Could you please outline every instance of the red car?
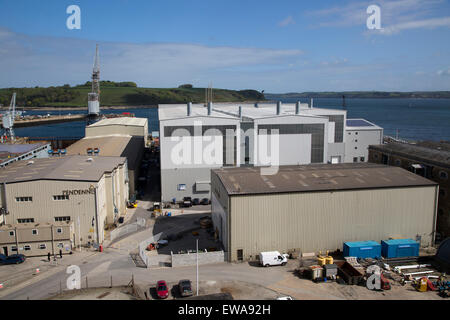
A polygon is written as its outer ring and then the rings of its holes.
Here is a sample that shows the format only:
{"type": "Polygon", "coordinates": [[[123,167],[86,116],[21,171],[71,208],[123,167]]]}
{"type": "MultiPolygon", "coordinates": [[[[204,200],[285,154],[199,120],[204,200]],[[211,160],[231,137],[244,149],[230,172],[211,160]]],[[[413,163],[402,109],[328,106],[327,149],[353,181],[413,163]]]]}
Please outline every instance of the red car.
{"type": "Polygon", "coordinates": [[[164,299],[168,297],[169,293],[166,281],[162,280],[161,280],[157,282],[156,288],[156,292],[159,298],[164,299]]]}

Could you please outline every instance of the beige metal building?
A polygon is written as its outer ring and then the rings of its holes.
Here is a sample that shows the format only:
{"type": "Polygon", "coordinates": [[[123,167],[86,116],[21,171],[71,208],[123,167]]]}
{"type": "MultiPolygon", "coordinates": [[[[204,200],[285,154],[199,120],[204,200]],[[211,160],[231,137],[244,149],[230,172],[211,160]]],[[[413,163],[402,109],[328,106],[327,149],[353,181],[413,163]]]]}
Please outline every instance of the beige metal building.
{"type": "Polygon", "coordinates": [[[148,119],[144,118],[124,117],[120,117],[116,118],[109,118],[101,120],[93,124],[86,127],[85,132],[86,132],[85,136],[88,137],[104,136],[109,135],[120,135],[139,136],[144,138],[145,146],[147,146],[148,132],[148,119]]]}
{"type": "Polygon", "coordinates": [[[400,237],[418,239],[423,247],[433,244],[435,234],[438,188],[436,183],[400,168],[366,163],[356,164],[331,164],[296,166],[282,166],[276,175],[261,175],[259,168],[246,167],[236,168],[227,168],[212,170],[211,178],[212,188],[212,215],[214,226],[230,261],[248,260],[255,259],[260,252],[277,250],[285,252],[296,250],[304,253],[341,249],[344,241],[381,240],[400,237]]]}
{"type": "Polygon", "coordinates": [[[1,253],[7,256],[13,254],[23,254],[28,257],[33,256],[43,256],[49,253],[53,255],[61,253],[66,254],[71,253],[75,239],[74,224],[70,220],[65,222],[43,223],[8,224],[0,227],[0,245],[1,253]]]}
{"type": "Polygon", "coordinates": [[[67,149],[67,155],[88,155],[98,157],[126,157],[128,165],[128,178],[129,193],[130,195],[135,193],[137,181],[139,176],[139,170],[144,151],[144,137],[139,136],[121,135],[105,135],[107,136],[86,137],[69,146],[67,149]]]}
{"type": "Polygon", "coordinates": [[[36,159],[32,161],[22,161],[14,163],[0,170],[0,205],[4,214],[4,224],[41,223],[51,223],[69,221],[74,222],[75,234],[75,245],[93,243],[102,243],[104,239],[104,230],[106,225],[115,221],[121,214],[126,212],[126,203],[128,199],[127,160],[123,157],[64,156],[45,159],[36,159]]]}

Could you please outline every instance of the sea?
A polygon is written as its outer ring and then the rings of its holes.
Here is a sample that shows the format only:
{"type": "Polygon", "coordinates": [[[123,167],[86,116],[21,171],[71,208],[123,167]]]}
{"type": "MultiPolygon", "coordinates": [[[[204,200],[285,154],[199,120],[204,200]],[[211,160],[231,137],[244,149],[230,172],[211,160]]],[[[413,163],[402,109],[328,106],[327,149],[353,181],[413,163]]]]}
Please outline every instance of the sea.
{"type": "MultiPolygon", "coordinates": [[[[428,140],[437,141],[450,141],[450,99],[350,99],[346,98],[347,118],[357,119],[362,118],[374,123],[384,129],[384,135],[396,137],[400,139],[412,141],[428,140]]],[[[44,125],[32,127],[16,128],[15,132],[16,136],[25,137],[35,137],[80,138],[84,136],[86,123],[85,121],[44,125]]],[[[158,116],[157,108],[139,108],[131,107],[127,109],[107,109],[102,112],[120,114],[124,112],[134,113],[136,117],[144,117],[149,119],[149,132],[159,131],[158,116]]],[[[313,107],[322,108],[343,109],[341,98],[315,98],[313,107]]],[[[36,115],[81,114],[87,112],[83,110],[57,110],[27,111],[25,115],[36,115]]],[[[299,99],[278,99],[285,103],[294,103],[299,99]]],[[[304,103],[309,102],[305,99],[299,100],[304,103]]]]}

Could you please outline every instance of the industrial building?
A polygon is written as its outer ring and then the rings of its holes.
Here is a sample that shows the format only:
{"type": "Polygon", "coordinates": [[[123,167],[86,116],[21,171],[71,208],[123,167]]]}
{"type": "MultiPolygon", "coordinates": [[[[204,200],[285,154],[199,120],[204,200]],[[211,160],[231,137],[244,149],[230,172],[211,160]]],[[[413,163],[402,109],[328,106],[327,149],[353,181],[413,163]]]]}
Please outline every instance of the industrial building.
{"type": "Polygon", "coordinates": [[[437,217],[437,231],[442,239],[450,236],[450,142],[444,142],[422,141],[414,144],[398,142],[393,142],[381,145],[371,145],[369,148],[369,161],[375,163],[379,163],[403,168],[433,181],[439,184],[438,214],[437,217]]]}
{"type": "Polygon", "coordinates": [[[40,224],[44,223],[53,224],[59,222],[73,222],[75,231],[75,245],[100,244],[104,241],[104,230],[107,225],[117,220],[120,215],[126,213],[126,203],[128,199],[127,159],[122,157],[64,156],[45,159],[36,159],[28,161],[18,161],[0,170],[0,206],[5,225],[25,224],[32,223],[40,224]]]}
{"type": "Polygon", "coordinates": [[[122,117],[116,118],[107,118],[85,127],[85,137],[71,145],[67,148],[67,155],[86,155],[98,157],[126,157],[128,164],[129,195],[135,194],[139,175],[139,170],[148,136],[148,119],[144,118],[122,117]]]}
{"type": "Polygon", "coordinates": [[[369,147],[371,145],[380,145],[383,141],[383,129],[380,127],[364,119],[348,119],[346,122],[345,134],[346,138],[345,149],[345,163],[366,162],[368,161],[369,147]]]}
{"type": "Polygon", "coordinates": [[[6,256],[14,254],[23,254],[28,257],[35,256],[44,256],[50,253],[51,255],[62,254],[68,254],[72,253],[72,249],[75,242],[74,224],[70,221],[63,222],[43,223],[34,223],[12,224],[4,225],[0,227],[0,245],[1,253],[6,256]]]}
{"type": "Polygon", "coordinates": [[[304,253],[342,249],[345,241],[385,240],[391,238],[411,238],[420,242],[421,246],[428,246],[434,244],[438,191],[439,187],[436,183],[400,168],[367,163],[350,164],[321,164],[298,166],[282,166],[275,175],[261,175],[259,170],[250,167],[214,169],[211,174],[212,190],[212,218],[215,230],[226,252],[228,261],[253,260],[260,252],[277,250],[281,252],[297,251],[304,253]]]}
{"type": "Polygon", "coordinates": [[[7,166],[12,163],[16,161],[23,160],[27,160],[37,158],[48,158],[49,154],[48,151],[51,150],[51,145],[48,143],[2,143],[0,146],[0,168],[7,166]]]}
{"type": "Polygon", "coordinates": [[[145,143],[143,147],[147,146],[148,136],[148,118],[121,117],[117,117],[115,118],[107,118],[94,123],[90,125],[85,127],[85,137],[94,137],[116,135],[138,136],[143,138],[145,143]]]}
{"type": "MultiPolygon", "coordinates": [[[[347,110],[316,108],[304,103],[286,104],[274,103],[239,104],[235,103],[208,103],[207,108],[202,104],[183,104],[159,105],[161,177],[162,201],[180,200],[186,196],[202,198],[211,196],[211,180],[210,169],[228,167],[282,165],[297,165],[317,163],[341,163],[354,158],[354,151],[347,157],[346,152],[347,134],[351,129],[347,128],[347,110]]],[[[362,139],[351,140],[351,148],[358,151],[358,159],[366,161],[367,143],[373,143],[372,137],[365,137],[365,132],[362,139]]],[[[376,143],[382,143],[382,134],[376,126],[379,139],[376,143]]]]}

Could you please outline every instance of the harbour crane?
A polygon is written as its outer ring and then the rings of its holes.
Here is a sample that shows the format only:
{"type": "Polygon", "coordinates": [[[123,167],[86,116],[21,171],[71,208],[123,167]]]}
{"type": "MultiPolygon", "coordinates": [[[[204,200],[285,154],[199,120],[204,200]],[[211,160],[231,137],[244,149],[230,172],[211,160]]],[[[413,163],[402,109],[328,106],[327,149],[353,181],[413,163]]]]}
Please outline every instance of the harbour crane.
{"type": "Polygon", "coordinates": [[[96,47],[96,51],[95,55],[92,76],[92,89],[90,93],[88,93],[88,112],[89,116],[98,116],[100,112],[100,104],[99,100],[100,96],[100,73],[99,52],[99,48],[97,43],[96,47]]]}
{"type": "Polygon", "coordinates": [[[3,133],[1,139],[1,140],[3,144],[4,137],[5,135],[7,140],[8,139],[14,142],[15,139],[13,127],[16,114],[16,94],[14,91],[11,101],[10,105],[9,110],[2,115],[2,121],[3,133]]]}

